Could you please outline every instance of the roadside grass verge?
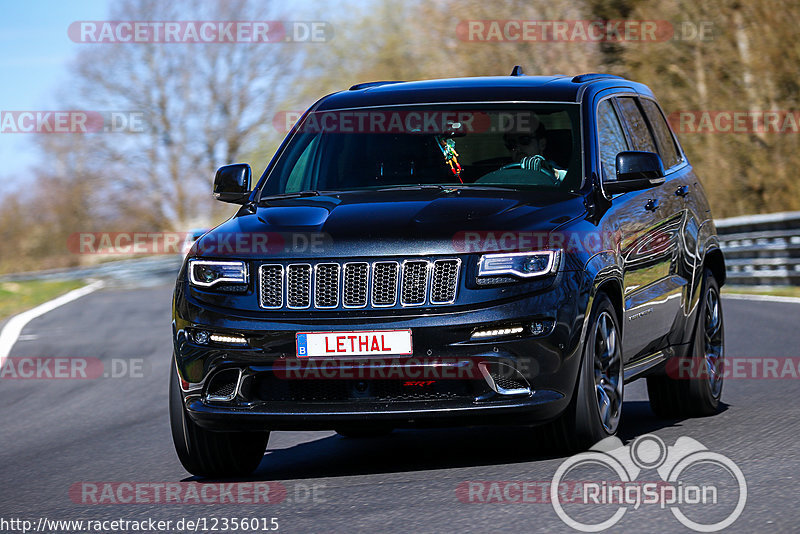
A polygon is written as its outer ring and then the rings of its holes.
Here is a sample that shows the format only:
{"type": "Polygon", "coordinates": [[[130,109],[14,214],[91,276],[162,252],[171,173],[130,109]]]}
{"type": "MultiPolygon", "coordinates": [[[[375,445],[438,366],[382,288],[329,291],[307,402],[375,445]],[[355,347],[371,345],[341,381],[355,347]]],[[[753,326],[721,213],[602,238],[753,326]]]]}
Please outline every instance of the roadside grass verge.
{"type": "Polygon", "coordinates": [[[86,284],[83,280],[30,280],[32,281],[8,282],[0,282],[0,320],[27,310],[86,284]]]}
{"type": "Polygon", "coordinates": [[[722,294],[745,294],[758,295],[775,296],[800,297],[800,286],[729,286],[725,285],[722,290],[722,294]]]}

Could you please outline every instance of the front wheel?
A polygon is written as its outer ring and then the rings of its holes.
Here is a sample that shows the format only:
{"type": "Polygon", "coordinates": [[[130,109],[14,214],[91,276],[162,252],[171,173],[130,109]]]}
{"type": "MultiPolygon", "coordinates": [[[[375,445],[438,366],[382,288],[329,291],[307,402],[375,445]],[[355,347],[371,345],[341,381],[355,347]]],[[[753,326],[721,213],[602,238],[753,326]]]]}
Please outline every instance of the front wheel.
{"type": "Polygon", "coordinates": [[[618,427],[622,409],[624,383],[621,340],[617,314],[610,300],[604,293],[599,293],[595,299],[584,343],[583,354],[576,390],[566,411],[555,421],[548,426],[556,445],[569,452],[587,449],[599,441],[616,433],[618,427]]]}
{"type": "Polygon", "coordinates": [[[204,429],[196,424],[187,414],[179,389],[178,375],[173,359],[170,384],[170,418],[173,442],[180,461],[186,470],[194,475],[213,478],[233,477],[247,475],[255,471],[264,455],[270,434],[269,432],[215,432],[204,429]]]}

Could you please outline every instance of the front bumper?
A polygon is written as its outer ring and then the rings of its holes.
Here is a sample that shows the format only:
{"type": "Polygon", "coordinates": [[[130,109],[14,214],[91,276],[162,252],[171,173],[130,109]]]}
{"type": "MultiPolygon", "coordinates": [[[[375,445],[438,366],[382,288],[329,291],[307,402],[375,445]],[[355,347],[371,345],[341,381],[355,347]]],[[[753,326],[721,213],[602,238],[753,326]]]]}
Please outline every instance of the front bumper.
{"type": "Polygon", "coordinates": [[[256,406],[223,406],[206,403],[201,397],[188,397],[187,402],[187,411],[191,418],[202,427],[213,430],[319,430],[330,429],[340,426],[366,426],[384,423],[394,427],[434,427],[503,424],[519,424],[545,422],[556,417],[565,408],[568,401],[562,394],[552,391],[536,391],[524,398],[508,399],[489,402],[474,402],[467,399],[455,402],[372,402],[368,401],[331,403],[316,405],[309,403],[275,403],[256,406]]]}
{"type": "Polygon", "coordinates": [[[175,359],[188,415],[201,426],[217,430],[286,429],[328,429],[340,426],[367,425],[380,422],[397,426],[439,426],[493,424],[522,424],[545,422],[558,416],[567,407],[575,386],[580,361],[583,318],[578,290],[549,290],[471,309],[419,310],[412,314],[330,314],[300,319],[290,313],[239,317],[227,310],[215,310],[186,293],[181,282],[176,287],[173,318],[175,359]],[[411,329],[414,349],[412,357],[379,360],[363,358],[325,363],[330,374],[286,373],[309,360],[296,358],[295,334],[299,331],[355,331],[411,329]],[[192,329],[243,335],[248,342],[243,346],[200,345],[192,339],[192,329]],[[524,333],[477,340],[471,337],[476,329],[519,325],[526,325],[524,333]],[[543,335],[533,336],[527,328],[533,321],[551,319],[554,328],[543,335]],[[363,367],[390,370],[414,368],[416,374],[400,372],[393,375],[369,373],[359,375],[352,370],[363,367]]]}

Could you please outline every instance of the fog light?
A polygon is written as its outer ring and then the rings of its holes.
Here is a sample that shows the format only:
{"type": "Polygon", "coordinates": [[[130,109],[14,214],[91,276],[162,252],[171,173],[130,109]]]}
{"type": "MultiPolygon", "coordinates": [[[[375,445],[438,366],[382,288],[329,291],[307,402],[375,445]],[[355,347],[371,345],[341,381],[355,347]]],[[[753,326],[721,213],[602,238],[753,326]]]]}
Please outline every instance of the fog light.
{"type": "Polygon", "coordinates": [[[214,333],[210,335],[210,340],[213,342],[223,344],[246,344],[247,342],[244,336],[238,335],[226,335],[214,333]]]}
{"type": "Polygon", "coordinates": [[[208,332],[200,330],[202,331],[200,331],[195,332],[194,336],[194,341],[199,344],[207,344],[209,340],[209,336],[208,332]]]}
{"type": "Polygon", "coordinates": [[[472,334],[472,338],[482,338],[503,336],[512,335],[518,334],[523,332],[524,328],[521,326],[515,326],[511,327],[480,330],[476,331],[472,334]]]}
{"type": "Polygon", "coordinates": [[[545,320],[543,321],[535,321],[531,323],[530,329],[531,333],[535,336],[539,336],[548,333],[552,328],[553,322],[545,320]]]}

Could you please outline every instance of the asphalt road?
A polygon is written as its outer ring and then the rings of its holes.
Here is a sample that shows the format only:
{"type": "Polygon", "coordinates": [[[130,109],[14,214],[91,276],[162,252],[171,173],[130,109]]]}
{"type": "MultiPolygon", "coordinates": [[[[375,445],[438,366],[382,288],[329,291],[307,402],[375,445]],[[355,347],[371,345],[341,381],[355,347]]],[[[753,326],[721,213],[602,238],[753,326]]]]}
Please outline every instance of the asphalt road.
{"type": "MultiPolygon", "coordinates": [[[[461,501],[455,489],[468,481],[549,481],[565,458],[548,456],[536,446],[536,433],[520,429],[486,428],[397,431],[387,437],[357,440],[342,438],[332,432],[274,432],[259,470],[249,481],[274,481],[286,489],[285,500],[267,504],[177,504],[171,503],[87,504],[73,492],[76,484],[109,482],[162,483],[194,480],[181,467],[172,447],[167,412],[167,390],[170,355],[170,284],[152,287],[104,289],[43,315],[29,323],[11,353],[11,357],[98,357],[109,372],[113,360],[135,365],[133,376],[80,380],[0,379],[0,519],[20,518],[33,520],[146,519],[163,520],[252,517],[278,518],[279,532],[456,532],[479,531],[528,532],[570,531],[547,502],[509,503],[478,503],[461,501]]],[[[728,531],[796,532],[800,523],[796,484],[800,470],[800,379],[740,379],[725,382],[723,411],[714,417],[671,421],[656,419],[650,411],[643,381],[628,385],[620,436],[625,442],[651,432],[670,445],[683,435],[693,439],[736,462],[748,483],[747,507],[728,531]]],[[[796,357],[800,340],[800,305],[724,299],[728,357],[796,357]]],[[[613,531],[660,532],[689,532],[665,508],[644,505],[627,513],[613,531]]],[[[15,531],[9,524],[0,531],[15,531]]]]}

